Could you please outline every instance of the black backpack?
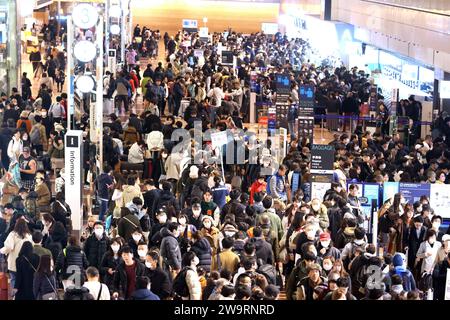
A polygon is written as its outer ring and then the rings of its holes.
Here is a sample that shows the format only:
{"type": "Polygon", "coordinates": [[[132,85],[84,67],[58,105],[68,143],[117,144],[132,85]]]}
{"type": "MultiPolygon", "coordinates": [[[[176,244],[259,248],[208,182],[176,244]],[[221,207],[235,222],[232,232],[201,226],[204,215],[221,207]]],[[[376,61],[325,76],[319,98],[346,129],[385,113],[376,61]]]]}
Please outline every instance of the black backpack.
{"type": "Polygon", "coordinates": [[[150,218],[148,214],[145,214],[140,220],[140,225],[143,232],[149,232],[151,228],[151,223],[150,218]]]}
{"type": "Polygon", "coordinates": [[[180,299],[181,297],[185,297],[189,296],[189,290],[188,286],[186,282],[186,276],[187,272],[189,269],[188,267],[184,267],[177,275],[174,280],[172,288],[174,297],[180,299]]]}
{"type": "Polygon", "coordinates": [[[257,272],[263,275],[264,275],[270,285],[271,284],[276,285],[277,283],[277,272],[276,267],[270,264],[264,264],[260,266],[259,267],[257,271],[257,272]]]}

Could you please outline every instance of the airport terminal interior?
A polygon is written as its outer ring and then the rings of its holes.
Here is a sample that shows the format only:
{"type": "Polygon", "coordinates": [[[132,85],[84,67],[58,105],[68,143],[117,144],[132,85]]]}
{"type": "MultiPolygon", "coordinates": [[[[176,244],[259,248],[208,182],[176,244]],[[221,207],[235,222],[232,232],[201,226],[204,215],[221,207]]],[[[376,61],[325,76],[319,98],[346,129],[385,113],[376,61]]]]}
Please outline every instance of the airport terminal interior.
{"type": "Polygon", "coordinates": [[[214,301],[273,301],[326,300],[450,300],[450,33],[450,0],[125,0],[0,0],[0,300],[172,300],[173,305],[191,300],[214,301]]]}

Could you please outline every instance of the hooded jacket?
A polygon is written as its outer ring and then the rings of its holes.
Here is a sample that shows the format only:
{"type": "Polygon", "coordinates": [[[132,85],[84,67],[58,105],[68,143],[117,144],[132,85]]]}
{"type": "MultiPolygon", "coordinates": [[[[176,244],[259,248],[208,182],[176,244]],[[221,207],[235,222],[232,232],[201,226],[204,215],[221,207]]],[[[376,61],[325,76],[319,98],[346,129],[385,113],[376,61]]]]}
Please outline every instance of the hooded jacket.
{"type": "Polygon", "coordinates": [[[191,251],[195,252],[197,256],[199,259],[199,263],[197,267],[201,267],[205,269],[208,273],[211,269],[212,259],[212,252],[211,247],[207,239],[203,238],[193,243],[191,247],[191,251]]]}
{"type": "Polygon", "coordinates": [[[179,270],[181,269],[181,252],[179,244],[177,238],[165,227],[163,227],[160,232],[162,237],[163,237],[160,248],[161,258],[162,256],[163,262],[164,270],[170,271],[170,269],[179,270]]]}
{"type": "Polygon", "coordinates": [[[124,189],[122,195],[124,205],[126,205],[131,202],[132,202],[133,198],[138,197],[142,199],[142,201],[144,201],[140,187],[136,185],[127,185],[124,189]]]}
{"type": "Polygon", "coordinates": [[[84,251],[90,266],[93,266],[100,270],[101,263],[103,257],[107,251],[109,243],[107,236],[104,233],[101,238],[102,239],[98,239],[95,233],[88,237],[84,245],[84,251]]]}
{"type": "Polygon", "coordinates": [[[139,289],[135,291],[134,291],[130,298],[130,300],[160,300],[160,298],[155,294],[151,291],[147,289],[139,289]]]}

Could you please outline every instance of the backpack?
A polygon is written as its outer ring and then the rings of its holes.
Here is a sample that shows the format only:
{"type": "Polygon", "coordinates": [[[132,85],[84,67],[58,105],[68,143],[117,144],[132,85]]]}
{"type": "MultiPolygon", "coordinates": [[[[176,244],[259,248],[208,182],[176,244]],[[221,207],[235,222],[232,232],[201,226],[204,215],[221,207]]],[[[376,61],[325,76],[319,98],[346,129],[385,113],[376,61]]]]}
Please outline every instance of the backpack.
{"type": "Polygon", "coordinates": [[[294,230],[289,238],[289,243],[288,241],[289,247],[289,248],[291,251],[295,251],[296,250],[297,242],[298,238],[302,232],[302,230],[300,229],[297,231],[294,230]]]}
{"type": "Polygon", "coordinates": [[[270,264],[262,264],[257,270],[257,272],[263,275],[264,275],[270,285],[271,284],[276,285],[277,276],[277,272],[276,267],[270,264]]]}
{"type": "Polygon", "coordinates": [[[367,267],[365,264],[358,269],[354,278],[352,281],[357,287],[364,289],[365,287],[367,278],[366,277],[367,267]]]}
{"type": "Polygon", "coordinates": [[[189,296],[189,289],[186,280],[186,276],[187,272],[189,269],[188,267],[184,267],[177,275],[174,280],[173,282],[173,286],[172,287],[174,296],[179,297],[184,297],[189,296]]]}
{"type": "Polygon", "coordinates": [[[360,248],[364,250],[366,245],[366,243],[364,242],[360,245],[357,244],[353,241],[352,243],[351,254],[348,258],[350,259],[350,261],[355,257],[355,253],[357,248],[360,248]]]}
{"type": "Polygon", "coordinates": [[[423,272],[425,273],[421,274],[420,279],[418,283],[418,289],[422,291],[423,292],[427,292],[428,290],[433,288],[433,278],[431,273],[423,272]]]}
{"type": "Polygon", "coordinates": [[[147,214],[145,214],[142,218],[141,216],[140,222],[141,230],[144,232],[149,232],[151,228],[151,224],[149,215],[147,214]]]}
{"type": "Polygon", "coordinates": [[[41,140],[40,129],[37,127],[33,127],[33,128],[30,133],[30,140],[33,145],[39,145],[41,144],[41,140]]]}
{"type": "Polygon", "coordinates": [[[25,121],[22,121],[21,125],[19,129],[21,130],[25,130],[26,132],[27,127],[25,121]]]}

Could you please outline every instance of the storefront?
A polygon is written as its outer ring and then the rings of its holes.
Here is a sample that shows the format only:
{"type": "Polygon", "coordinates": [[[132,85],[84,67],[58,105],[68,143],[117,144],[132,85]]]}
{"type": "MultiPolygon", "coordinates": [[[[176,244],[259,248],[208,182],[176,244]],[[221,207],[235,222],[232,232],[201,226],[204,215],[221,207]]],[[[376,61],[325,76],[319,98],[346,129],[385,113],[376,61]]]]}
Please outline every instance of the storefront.
{"type": "Polygon", "coordinates": [[[355,66],[369,74],[374,79],[374,83],[380,88],[385,95],[389,95],[393,88],[399,88],[399,99],[407,99],[411,94],[423,100],[432,100],[434,91],[434,68],[426,66],[416,61],[367,45],[361,43],[357,52],[349,57],[349,64],[351,67],[355,66]]]}
{"type": "Polygon", "coordinates": [[[341,65],[339,64],[349,65],[348,57],[355,52],[358,43],[353,40],[354,27],[349,24],[339,22],[327,21],[322,20],[318,17],[306,15],[298,11],[292,13],[281,15],[279,18],[280,29],[290,38],[299,38],[307,40],[313,49],[307,52],[307,59],[316,64],[320,64],[324,61],[332,65],[341,65]]]}

